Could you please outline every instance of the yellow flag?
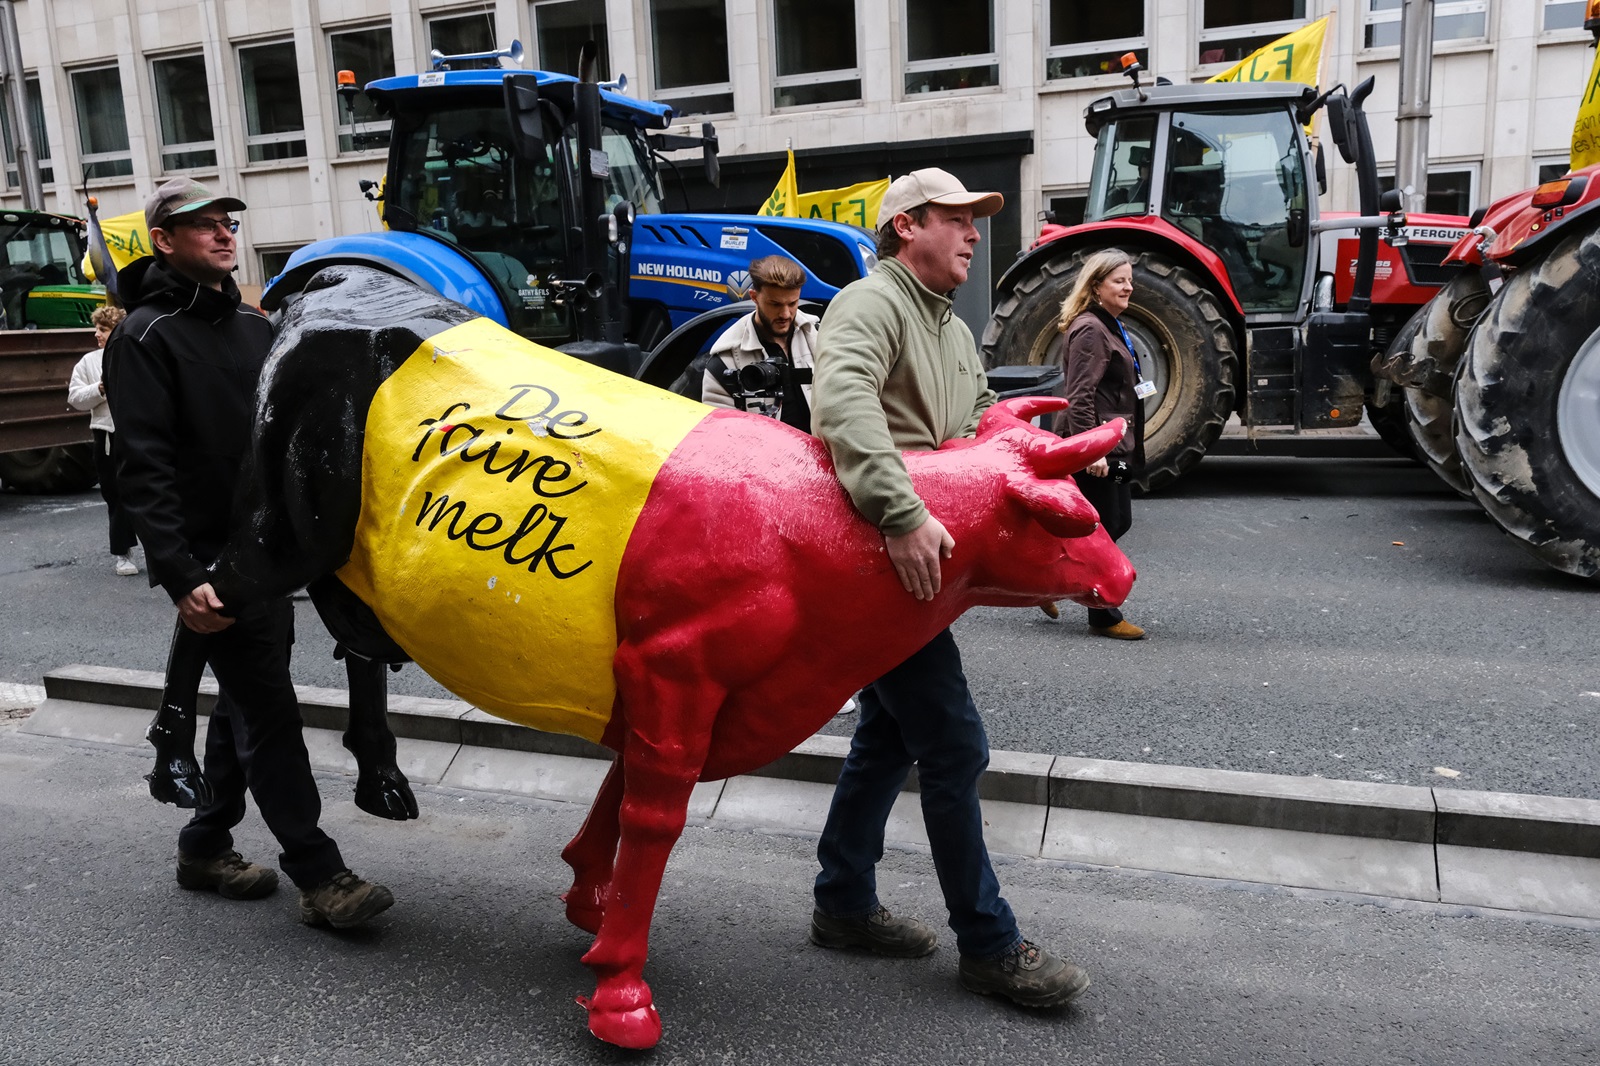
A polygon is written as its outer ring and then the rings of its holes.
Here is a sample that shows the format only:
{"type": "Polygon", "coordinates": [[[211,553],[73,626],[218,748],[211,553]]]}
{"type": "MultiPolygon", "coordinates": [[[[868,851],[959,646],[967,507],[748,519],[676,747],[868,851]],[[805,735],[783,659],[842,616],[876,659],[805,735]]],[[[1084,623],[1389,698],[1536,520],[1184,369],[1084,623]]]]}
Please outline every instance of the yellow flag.
{"type": "Polygon", "coordinates": [[[788,152],[787,165],[772,193],[767,199],[757,214],[761,216],[794,217],[799,216],[799,198],[796,185],[796,174],[794,154],[791,148],[788,152]]]}
{"type": "Polygon", "coordinates": [[[1227,70],[1210,78],[1207,82],[1251,82],[1274,81],[1297,82],[1309,85],[1318,85],[1323,44],[1330,17],[1326,16],[1262,47],[1227,70]]]}
{"type": "Polygon", "coordinates": [[[1571,170],[1600,162],[1600,50],[1596,50],[1595,61],[1587,81],[1574,126],[1571,144],[1571,170]]]}
{"type": "MultiPolygon", "coordinates": [[[[151,254],[150,238],[145,227],[144,212],[141,210],[99,221],[107,250],[111,256],[115,270],[119,271],[135,260],[151,254]]],[[[105,280],[97,278],[90,262],[90,258],[86,253],[82,265],[85,274],[91,282],[105,280]]]]}
{"type": "Polygon", "coordinates": [[[807,218],[816,218],[854,225],[870,230],[876,229],[878,215],[882,200],[890,183],[888,177],[839,189],[799,195],[797,216],[807,218]]]}

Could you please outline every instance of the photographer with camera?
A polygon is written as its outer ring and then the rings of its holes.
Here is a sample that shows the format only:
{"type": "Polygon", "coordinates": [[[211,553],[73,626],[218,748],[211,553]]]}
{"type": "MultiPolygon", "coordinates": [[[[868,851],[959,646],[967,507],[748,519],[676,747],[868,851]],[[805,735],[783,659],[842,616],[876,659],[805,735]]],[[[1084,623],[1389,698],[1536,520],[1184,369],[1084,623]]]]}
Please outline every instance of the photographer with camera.
{"type": "MultiPolygon", "coordinates": [[[[1071,406],[1056,416],[1055,430],[1064,437],[1084,432],[1120,416],[1129,425],[1125,436],[1109,454],[1074,477],[1081,492],[1099,513],[1104,531],[1116,541],[1131,527],[1131,486],[1143,463],[1143,400],[1156,391],[1153,383],[1145,380],[1132,340],[1121,320],[1134,294],[1132,260],[1120,249],[1106,249],[1087,257],[1061,310],[1052,362],[1058,361],[1065,369],[1065,396],[1071,406]]],[[[1094,633],[1116,639],[1142,639],[1145,630],[1125,620],[1119,610],[1088,608],[1088,624],[1094,633]]]]}
{"type": "Polygon", "coordinates": [[[796,261],[776,254],[750,263],[751,296],[756,308],[722,334],[710,351],[714,358],[704,374],[700,398],[708,405],[749,411],[775,418],[806,433],[811,433],[810,392],[818,318],[798,309],[805,273],[796,261]]]}

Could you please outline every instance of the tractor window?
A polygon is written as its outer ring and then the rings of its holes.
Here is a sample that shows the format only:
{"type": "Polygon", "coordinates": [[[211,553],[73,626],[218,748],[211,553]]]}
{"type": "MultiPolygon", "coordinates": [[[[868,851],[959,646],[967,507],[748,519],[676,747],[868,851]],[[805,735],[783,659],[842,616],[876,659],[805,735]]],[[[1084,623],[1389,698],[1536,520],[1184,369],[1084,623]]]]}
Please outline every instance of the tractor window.
{"type": "Polygon", "coordinates": [[[1105,125],[1100,132],[1084,221],[1091,221],[1149,213],[1150,180],[1152,165],[1155,118],[1146,116],[1105,125]]]}
{"type": "MultiPolygon", "coordinates": [[[[606,207],[608,211],[624,200],[633,202],[637,214],[653,214],[661,211],[652,172],[647,163],[648,155],[639,136],[608,126],[603,131],[603,145],[609,164],[609,173],[606,183],[606,207]]],[[[578,157],[575,130],[568,129],[568,156],[575,161],[578,157]]]]}
{"type": "Polygon", "coordinates": [[[1299,130],[1287,109],[1217,114],[1173,113],[1169,138],[1163,214],[1171,222],[1213,250],[1223,261],[1240,302],[1247,312],[1289,312],[1299,307],[1307,257],[1307,188],[1299,130]]]}
{"type": "Polygon", "coordinates": [[[395,136],[404,136],[397,194],[392,183],[385,201],[386,221],[397,230],[427,231],[467,251],[494,283],[516,331],[530,338],[566,338],[571,331],[566,310],[553,304],[544,278],[567,275],[562,191],[552,155],[536,164],[514,156],[501,107],[443,109],[429,113],[403,133],[398,122],[395,136]]]}
{"type": "Polygon", "coordinates": [[[0,253],[0,269],[7,280],[29,277],[31,284],[57,285],[85,283],[78,261],[82,253],[64,230],[47,230],[25,222],[22,226],[7,227],[0,231],[3,249],[0,253]]]}

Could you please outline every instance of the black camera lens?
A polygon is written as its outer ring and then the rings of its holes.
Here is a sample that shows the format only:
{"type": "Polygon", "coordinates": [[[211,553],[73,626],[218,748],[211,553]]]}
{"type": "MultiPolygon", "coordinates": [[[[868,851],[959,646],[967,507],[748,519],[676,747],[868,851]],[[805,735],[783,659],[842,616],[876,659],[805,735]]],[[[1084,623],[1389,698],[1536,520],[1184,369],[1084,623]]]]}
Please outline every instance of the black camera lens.
{"type": "Polygon", "coordinates": [[[784,365],[781,361],[768,359],[744,365],[739,371],[739,386],[747,394],[769,394],[781,390],[784,372],[784,365]]]}

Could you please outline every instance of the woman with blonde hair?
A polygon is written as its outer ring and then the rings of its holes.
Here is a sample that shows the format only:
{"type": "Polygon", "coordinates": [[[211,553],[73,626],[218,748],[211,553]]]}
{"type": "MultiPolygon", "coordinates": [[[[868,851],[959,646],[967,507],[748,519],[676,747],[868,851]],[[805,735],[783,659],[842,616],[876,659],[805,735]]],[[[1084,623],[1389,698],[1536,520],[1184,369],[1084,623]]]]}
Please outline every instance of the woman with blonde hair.
{"type": "MultiPolygon", "coordinates": [[[[1142,398],[1155,392],[1154,384],[1144,380],[1133,340],[1120,320],[1133,295],[1132,259],[1120,249],[1106,249],[1090,255],[1084,262],[1061,309],[1053,359],[1059,360],[1065,372],[1065,395],[1072,406],[1056,416],[1055,430],[1064,437],[1083,432],[1119,417],[1127,419],[1128,433],[1109,454],[1074,477],[1080,490],[1100,514],[1102,526],[1115,541],[1131,527],[1131,485],[1144,463],[1142,398]]],[[[1125,620],[1119,610],[1089,608],[1087,622],[1094,633],[1116,639],[1142,639],[1145,630],[1125,620]]]]}

